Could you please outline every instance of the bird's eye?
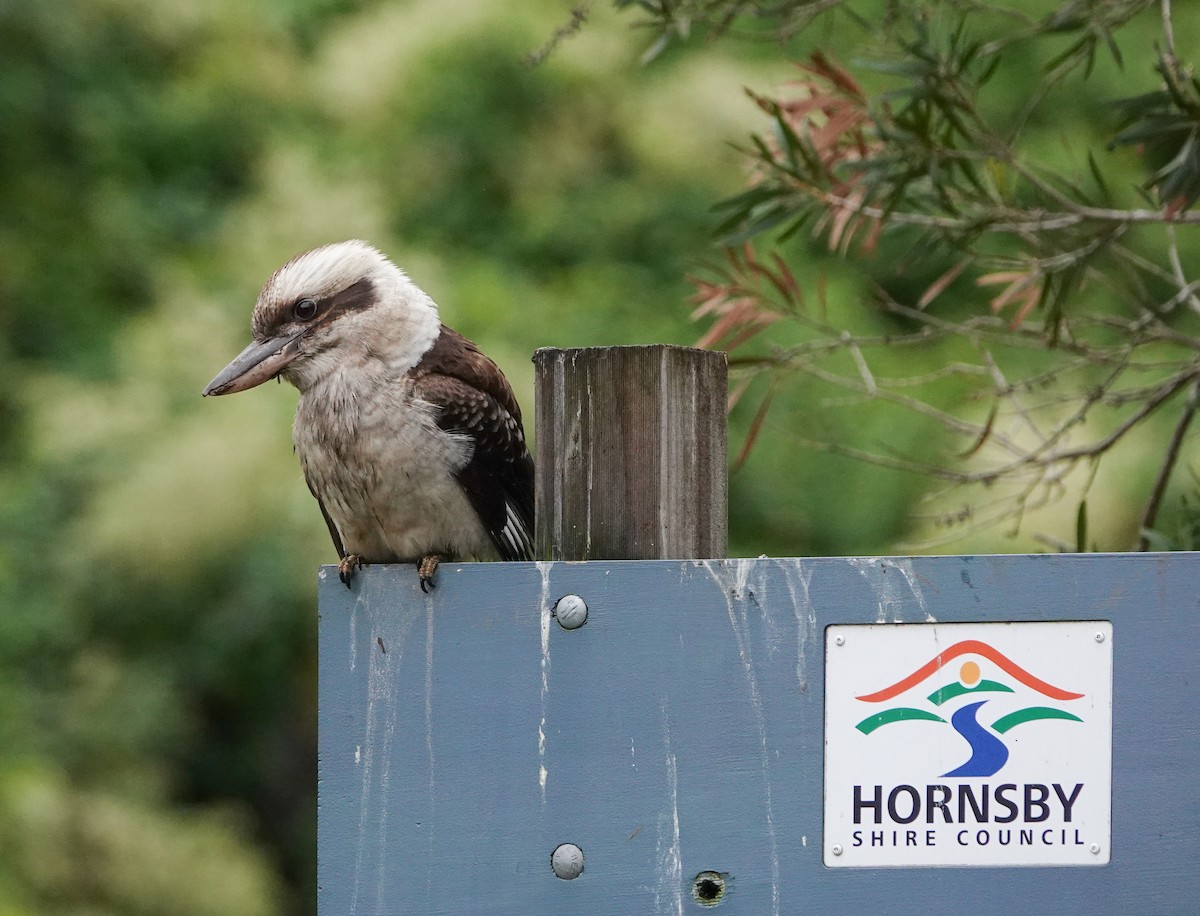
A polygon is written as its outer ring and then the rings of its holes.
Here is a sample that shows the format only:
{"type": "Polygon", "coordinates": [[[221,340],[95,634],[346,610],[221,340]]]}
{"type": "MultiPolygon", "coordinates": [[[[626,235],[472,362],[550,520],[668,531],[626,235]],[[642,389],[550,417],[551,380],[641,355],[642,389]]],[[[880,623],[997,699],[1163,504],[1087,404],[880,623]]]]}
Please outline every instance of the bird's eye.
{"type": "Polygon", "coordinates": [[[293,313],[296,319],[303,321],[308,321],[315,317],[317,310],[317,304],[311,299],[305,298],[297,301],[293,307],[293,313]]]}

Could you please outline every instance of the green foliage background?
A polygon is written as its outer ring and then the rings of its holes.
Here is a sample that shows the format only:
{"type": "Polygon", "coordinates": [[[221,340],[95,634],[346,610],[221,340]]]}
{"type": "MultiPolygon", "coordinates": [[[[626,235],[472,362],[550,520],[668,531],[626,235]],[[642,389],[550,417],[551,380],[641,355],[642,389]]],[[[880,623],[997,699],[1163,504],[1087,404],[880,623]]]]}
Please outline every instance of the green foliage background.
{"type": "MultiPolygon", "coordinates": [[[[699,257],[714,257],[711,204],[741,188],[746,176],[731,144],[762,125],[741,88],[780,87],[793,71],[778,47],[760,44],[669,48],[647,66],[638,61],[654,35],[629,30],[634,20],[597,5],[587,26],[536,68],[522,62],[570,16],[563,2],[297,0],[0,0],[0,914],[301,913],[313,911],[315,810],[315,566],[335,558],[289,446],[294,391],[274,386],[224,400],[202,402],[198,391],[245,343],[255,293],[273,269],[296,252],[339,238],[364,237],[383,248],[441,303],[444,319],[475,339],[504,366],[532,418],[532,352],[536,347],[694,341],[701,332],[688,318],[686,275],[699,257]]],[[[788,428],[915,451],[933,446],[919,429],[881,410],[866,425],[811,411],[810,394],[794,388],[776,398],[771,429],[731,485],[732,554],[889,553],[912,530],[911,507],[928,482],[794,448],[788,428]]],[[[825,271],[828,307],[853,311],[867,280],[813,246],[810,272],[825,271]]],[[[797,40],[802,48],[851,39],[825,30],[797,40]]],[[[739,407],[732,418],[735,449],[751,413],[739,407]]],[[[1153,74],[1131,65],[1125,80],[1151,87],[1153,74]]],[[[1137,513],[1114,500],[1117,527],[1137,513]]]]}

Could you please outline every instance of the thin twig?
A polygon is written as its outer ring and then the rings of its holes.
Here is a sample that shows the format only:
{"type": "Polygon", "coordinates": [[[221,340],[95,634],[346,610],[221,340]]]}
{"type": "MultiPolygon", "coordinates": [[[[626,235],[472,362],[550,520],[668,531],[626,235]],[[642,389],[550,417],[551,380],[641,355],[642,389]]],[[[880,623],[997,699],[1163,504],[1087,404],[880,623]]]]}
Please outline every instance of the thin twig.
{"type": "Polygon", "coordinates": [[[1184,273],[1179,254],[1174,225],[1167,224],[1166,228],[1168,241],[1168,256],[1175,280],[1179,286],[1179,292],[1160,308],[1159,312],[1167,312],[1185,298],[1192,310],[1200,314],[1200,301],[1194,292],[1200,282],[1188,282],[1184,273]]]}
{"type": "Polygon", "coordinates": [[[873,219],[885,220],[897,224],[956,231],[973,231],[982,225],[992,232],[1015,233],[1043,232],[1069,228],[1089,222],[1120,224],[1161,224],[1200,225],[1200,212],[1192,211],[1169,213],[1165,210],[1099,208],[1070,203],[1071,212],[1062,212],[1000,208],[980,211],[968,217],[950,217],[888,209],[864,203],[809,185],[800,185],[799,190],[816,198],[825,204],[873,219]]]}
{"type": "Polygon", "coordinates": [[[1136,411],[1105,436],[1085,446],[1039,455],[1031,455],[1005,466],[984,472],[970,472],[962,475],[964,480],[990,481],[1026,465],[1045,466],[1074,462],[1080,459],[1096,457],[1105,453],[1137,425],[1182,388],[1197,377],[1194,369],[1164,384],[1155,396],[1147,401],[1136,411]]]}
{"type": "Polygon", "coordinates": [[[1175,43],[1172,18],[1171,0],[1161,0],[1160,6],[1164,39],[1164,44],[1166,53],[1173,63],[1177,60],[1175,49],[1175,43]]]}
{"type": "Polygon", "coordinates": [[[1138,551],[1145,551],[1150,548],[1149,532],[1153,529],[1170,477],[1179,457],[1186,432],[1195,414],[1200,398],[1200,378],[1193,384],[1187,400],[1181,413],[1155,481],[1154,487],[1141,521],[1138,551]]]}
{"type": "Polygon", "coordinates": [[[526,55],[524,62],[527,66],[532,68],[541,65],[558,47],[565,40],[577,34],[587,21],[591,0],[587,0],[571,9],[570,18],[565,24],[558,27],[550,37],[542,46],[526,55]]]}

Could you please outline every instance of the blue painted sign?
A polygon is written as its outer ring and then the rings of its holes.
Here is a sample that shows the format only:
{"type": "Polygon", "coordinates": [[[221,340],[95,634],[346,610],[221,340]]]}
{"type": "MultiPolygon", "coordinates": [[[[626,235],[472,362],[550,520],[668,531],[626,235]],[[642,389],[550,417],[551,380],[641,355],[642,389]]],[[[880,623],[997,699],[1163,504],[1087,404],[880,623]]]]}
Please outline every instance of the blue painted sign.
{"type": "Polygon", "coordinates": [[[1200,734],[1192,673],[1200,648],[1200,557],[1196,554],[470,564],[441,566],[433,593],[422,595],[412,567],[368,567],[348,590],[328,566],[318,582],[320,679],[318,905],[323,916],[374,914],[684,914],[714,906],[729,914],[862,913],[1193,912],[1200,888],[1194,852],[1200,832],[1200,734]],[[831,867],[833,844],[851,861],[855,831],[938,831],[933,852],[965,841],[975,867],[943,867],[928,849],[887,867],[831,867]],[[1110,761],[1110,834],[1093,803],[1106,794],[1083,762],[1063,761],[1061,747],[1105,730],[1104,657],[1111,663],[1111,751],[1096,749],[1094,762],[1110,761]],[[862,754],[884,759],[907,745],[912,769],[861,772],[852,783],[826,755],[826,742],[857,742],[862,754]],[[992,624],[1066,622],[1082,661],[1050,637],[1010,641],[992,624]],[[1022,832],[1043,824],[1054,836],[1035,835],[1022,852],[1061,858],[1037,868],[975,858],[1021,848],[1022,832]],[[854,653],[863,626],[886,635],[866,661],[841,670],[837,652],[854,653]],[[849,824],[827,822],[827,795],[844,791],[849,824]],[[901,646],[894,634],[931,626],[937,642],[901,646]]]}

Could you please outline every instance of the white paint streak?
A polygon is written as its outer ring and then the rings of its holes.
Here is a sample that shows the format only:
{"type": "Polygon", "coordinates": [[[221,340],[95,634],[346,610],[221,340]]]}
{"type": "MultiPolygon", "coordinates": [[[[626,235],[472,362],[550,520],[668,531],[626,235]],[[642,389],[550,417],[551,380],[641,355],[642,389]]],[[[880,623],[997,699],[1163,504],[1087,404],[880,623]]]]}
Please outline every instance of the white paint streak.
{"type": "Polygon", "coordinates": [[[918,577],[914,570],[911,558],[906,558],[894,561],[895,567],[904,577],[913,596],[916,600],[926,621],[931,623],[936,622],[936,618],[929,612],[918,577]]]}
{"type": "Polygon", "coordinates": [[[848,559],[849,564],[856,569],[866,582],[874,594],[877,606],[876,623],[896,622],[890,621],[888,616],[894,612],[895,599],[889,582],[880,582],[882,575],[874,573],[881,562],[879,558],[867,557],[857,557],[848,559]]]}
{"type": "Polygon", "coordinates": [[[546,803],[546,787],[548,772],[546,765],[546,737],[545,730],[548,693],[549,689],[550,645],[549,641],[551,621],[550,590],[549,577],[552,563],[539,560],[536,565],[541,577],[540,614],[541,674],[541,716],[538,729],[538,755],[539,761],[538,776],[542,805],[546,803]]]}
{"type": "Polygon", "coordinates": [[[805,693],[808,689],[807,651],[810,644],[815,644],[817,633],[816,611],[810,596],[810,586],[813,573],[812,569],[805,570],[800,559],[777,559],[775,563],[783,576],[796,620],[797,659],[795,669],[799,689],[805,693]]]}
{"type": "Polygon", "coordinates": [[[849,558],[850,565],[856,568],[871,588],[877,604],[876,623],[904,623],[907,600],[900,587],[899,579],[903,579],[911,596],[915,599],[925,622],[935,622],[935,618],[929,613],[924,596],[910,559],[864,558],[849,558]]]}
{"type": "Polygon", "coordinates": [[[655,892],[655,914],[672,912],[679,916],[683,914],[681,837],[678,807],[678,785],[676,759],[671,750],[669,720],[666,697],[661,702],[663,739],[669,803],[669,809],[659,813],[656,850],[658,880],[655,892]]]}
{"type": "MultiPolygon", "coordinates": [[[[772,890],[772,913],[778,916],[780,909],[779,890],[780,870],[779,855],[774,823],[772,790],[764,709],[756,674],[749,631],[747,588],[751,572],[759,572],[759,577],[755,584],[759,593],[765,592],[765,582],[761,573],[767,568],[764,562],[751,559],[705,560],[702,565],[723,595],[747,683],[760,745],[760,764],[764,785],[765,816],[770,847],[772,890]],[[732,577],[728,574],[731,566],[733,571],[732,577]]],[[[760,610],[762,606],[755,601],[760,610]]]]}

